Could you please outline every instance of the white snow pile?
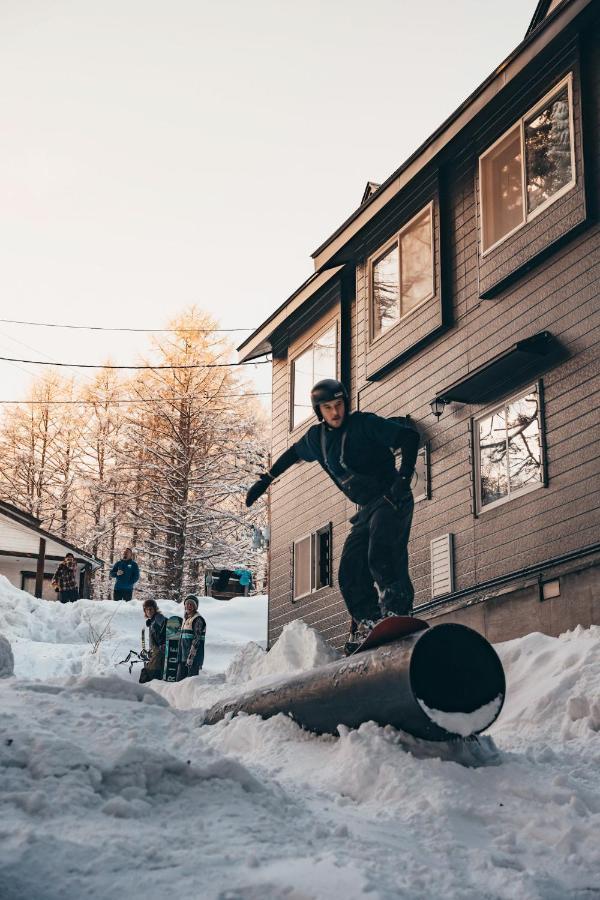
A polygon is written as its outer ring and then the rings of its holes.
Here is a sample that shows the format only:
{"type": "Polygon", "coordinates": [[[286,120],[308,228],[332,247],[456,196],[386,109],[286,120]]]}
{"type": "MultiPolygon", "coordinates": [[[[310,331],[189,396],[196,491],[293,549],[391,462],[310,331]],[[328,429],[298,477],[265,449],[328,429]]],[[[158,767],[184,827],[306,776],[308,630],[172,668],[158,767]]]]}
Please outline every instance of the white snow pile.
{"type": "Polygon", "coordinates": [[[114,634],[92,654],[86,635],[84,613],[94,607],[91,622],[98,626],[117,604],[82,601],[70,607],[36,601],[0,582],[0,631],[13,646],[16,675],[0,679],[0,890],[3,900],[72,900],[129,897],[219,900],[328,900],[336,896],[382,900],[443,897],[452,900],[581,900],[600,896],[600,737],[598,731],[600,668],[600,628],[578,629],[554,639],[537,633],[497,647],[506,669],[508,692],[505,706],[490,733],[500,750],[492,766],[469,767],[423,752],[423,744],[393,729],[366,723],[354,732],[341,727],[339,737],[315,737],[281,714],[267,721],[243,714],[206,727],[198,710],[235,691],[244,691],[269,679],[328,661],[332,653],[303,623],[288,627],[268,655],[257,644],[265,639],[265,598],[244,598],[228,603],[200,601],[207,608],[207,670],[179,684],[137,685],[137,672],[114,666],[109,657],[124,645],[139,646],[140,604],[120,604],[110,626],[114,634]]]}
{"type": "MultiPolygon", "coordinates": [[[[12,645],[15,658],[15,674],[19,677],[48,679],[59,677],[116,673],[127,678],[127,667],[117,665],[131,649],[139,651],[141,647],[141,631],[145,626],[142,602],[136,600],[126,603],[103,602],[84,600],[66,604],[38,599],[12,586],[4,576],[0,576],[0,635],[4,634],[12,645]]],[[[266,643],[267,597],[237,597],[227,603],[208,597],[200,597],[200,610],[207,622],[207,632],[210,651],[206,653],[205,667],[208,672],[223,672],[239,651],[240,645],[250,640],[266,643]]],[[[159,607],[165,615],[182,615],[182,605],[171,601],[159,600],[159,607]]],[[[138,667],[134,672],[137,680],[138,667]]]]}
{"type": "Polygon", "coordinates": [[[228,667],[225,677],[228,683],[236,684],[243,683],[267,676],[285,675],[326,664],[339,658],[339,653],[329,646],[317,631],[307,626],[301,619],[288,624],[269,653],[252,643],[248,644],[241,650],[228,667]]]}
{"type": "Polygon", "coordinates": [[[0,634],[0,678],[8,677],[14,674],[14,658],[11,645],[7,638],[0,634]]]}

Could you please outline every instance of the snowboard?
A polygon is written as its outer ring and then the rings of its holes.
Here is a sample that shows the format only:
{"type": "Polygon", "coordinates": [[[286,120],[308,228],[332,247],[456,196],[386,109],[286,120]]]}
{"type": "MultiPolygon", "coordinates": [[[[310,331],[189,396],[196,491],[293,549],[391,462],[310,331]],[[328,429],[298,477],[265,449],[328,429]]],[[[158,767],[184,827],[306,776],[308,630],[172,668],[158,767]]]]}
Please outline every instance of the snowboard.
{"type": "Polygon", "coordinates": [[[429,628],[428,622],[411,616],[389,616],[376,623],[370,633],[363,641],[350,655],[354,655],[363,651],[372,649],[429,628]]]}
{"type": "Polygon", "coordinates": [[[163,677],[163,681],[174,682],[177,674],[179,641],[182,623],[182,618],[178,616],[172,616],[167,619],[166,626],[166,636],[165,653],[163,677]]]}

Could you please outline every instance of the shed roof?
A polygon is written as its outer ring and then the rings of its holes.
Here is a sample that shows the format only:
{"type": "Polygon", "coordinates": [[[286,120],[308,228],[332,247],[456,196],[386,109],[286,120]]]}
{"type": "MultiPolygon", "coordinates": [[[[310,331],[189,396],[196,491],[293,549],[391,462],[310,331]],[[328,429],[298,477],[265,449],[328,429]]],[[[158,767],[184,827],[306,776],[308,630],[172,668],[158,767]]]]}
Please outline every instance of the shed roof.
{"type": "Polygon", "coordinates": [[[34,516],[5,501],[0,500],[0,550],[5,555],[9,553],[18,556],[22,554],[37,554],[39,549],[39,537],[44,538],[46,542],[46,556],[63,556],[70,551],[77,558],[88,563],[94,568],[103,567],[104,561],[68,542],[62,538],[40,527],[40,520],[34,516]]]}

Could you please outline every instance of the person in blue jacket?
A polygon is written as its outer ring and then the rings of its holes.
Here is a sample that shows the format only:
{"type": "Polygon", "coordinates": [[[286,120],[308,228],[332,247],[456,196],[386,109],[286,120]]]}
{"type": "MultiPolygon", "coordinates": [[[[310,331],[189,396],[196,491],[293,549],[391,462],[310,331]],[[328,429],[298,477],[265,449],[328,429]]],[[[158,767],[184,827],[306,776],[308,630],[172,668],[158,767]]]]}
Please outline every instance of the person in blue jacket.
{"type": "Polygon", "coordinates": [[[113,596],[113,601],[131,601],[134,587],[140,576],[138,565],[133,558],[133,554],[131,548],[126,548],[123,554],[123,558],[114,564],[110,571],[110,578],[116,578],[113,596]]]}

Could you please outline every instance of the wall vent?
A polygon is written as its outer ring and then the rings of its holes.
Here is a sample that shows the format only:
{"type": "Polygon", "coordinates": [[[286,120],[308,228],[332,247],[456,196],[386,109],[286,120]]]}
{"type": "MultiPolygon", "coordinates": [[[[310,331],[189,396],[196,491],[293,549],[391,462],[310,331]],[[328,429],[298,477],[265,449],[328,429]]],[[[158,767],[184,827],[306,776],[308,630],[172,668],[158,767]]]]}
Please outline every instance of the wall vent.
{"type": "Polygon", "coordinates": [[[454,589],[454,568],[453,533],[448,533],[431,540],[431,593],[433,598],[452,593],[454,589]]]}

